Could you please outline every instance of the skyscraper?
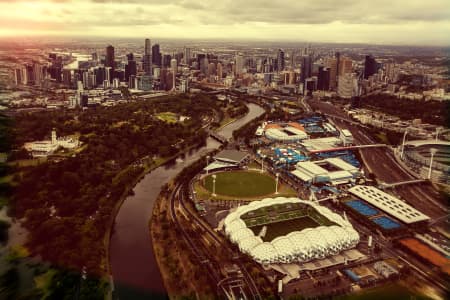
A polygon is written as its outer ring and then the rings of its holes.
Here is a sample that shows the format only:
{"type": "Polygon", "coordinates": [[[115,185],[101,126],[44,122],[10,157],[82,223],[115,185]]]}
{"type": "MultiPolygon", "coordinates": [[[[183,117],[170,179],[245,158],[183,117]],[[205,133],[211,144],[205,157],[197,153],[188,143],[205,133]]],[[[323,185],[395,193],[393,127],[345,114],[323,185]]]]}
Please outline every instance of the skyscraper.
{"type": "Polygon", "coordinates": [[[330,90],[335,90],[337,86],[337,76],[338,72],[337,65],[337,58],[335,57],[329,57],[325,60],[325,64],[328,69],[329,67],[329,76],[330,80],[329,85],[330,90]]]}
{"type": "Polygon", "coordinates": [[[161,66],[162,59],[160,49],[160,45],[158,44],[154,44],[151,49],[152,49],[152,62],[154,65],[161,66]]]}
{"type": "Polygon", "coordinates": [[[190,61],[191,57],[190,48],[186,47],[184,49],[184,63],[188,65],[188,66],[190,65],[190,61]]]}
{"type": "Polygon", "coordinates": [[[301,73],[301,82],[304,83],[307,78],[311,77],[312,73],[312,59],[310,55],[304,55],[306,56],[302,56],[301,73]]]}
{"type": "Polygon", "coordinates": [[[223,72],[223,67],[221,63],[218,63],[217,66],[217,72],[218,80],[220,81],[222,80],[223,72]]]}
{"type": "Polygon", "coordinates": [[[330,80],[330,73],[329,69],[322,66],[320,66],[319,69],[318,76],[317,89],[320,90],[326,91],[329,90],[330,80]]]}
{"type": "Polygon", "coordinates": [[[364,72],[364,79],[367,79],[378,71],[378,65],[375,59],[372,55],[368,55],[365,57],[364,72]]]}
{"type": "Polygon", "coordinates": [[[244,61],[244,57],[241,55],[236,55],[235,60],[235,75],[237,76],[243,73],[244,61]]]}
{"type": "Polygon", "coordinates": [[[174,58],[172,58],[170,63],[171,67],[172,79],[172,89],[175,90],[176,88],[176,75],[178,70],[177,64],[177,60],[174,58]]]}
{"type": "Polygon", "coordinates": [[[280,49],[278,49],[277,58],[277,71],[280,72],[284,70],[285,64],[285,58],[284,51],[280,49]]]}
{"type": "Polygon", "coordinates": [[[146,38],[148,39],[145,39],[144,54],[149,55],[151,54],[151,43],[150,39],[146,38]]]}
{"type": "MultiPolygon", "coordinates": [[[[111,69],[111,75],[114,75],[115,65],[114,47],[111,45],[110,45],[106,48],[105,68],[106,67],[110,67],[111,69]]],[[[112,82],[113,76],[110,77],[110,82],[112,82]]]]}
{"type": "Polygon", "coordinates": [[[352,63],[353,63],[351,59],[347,57],[341,57],[339,62],[338,69],[338,76],[341,76],[345,74],[352,73],[352,63]]]}
{"type": "Polygon", "coordinates": [[[135,76],[137,73],[137,67],[135,59],[134,61],[134,57],[133,53],[129,53],[128,55],[127,53],[127,63],[125,66],[125,81],[129,82],[130,75],[131,76],[135,76]]]}
{"type": "Polygon", "coordinates": [[[173,58],[172,60],[171,58],[170,65],[172,72],[177,73],[177,60],[173,58]]]}
{"type": "Polygon", "coordinates": [[[150,39],[145,39],[145,44],[143,58],[143,68],[145,75],[151,75],[151,48],[150,39]]]}

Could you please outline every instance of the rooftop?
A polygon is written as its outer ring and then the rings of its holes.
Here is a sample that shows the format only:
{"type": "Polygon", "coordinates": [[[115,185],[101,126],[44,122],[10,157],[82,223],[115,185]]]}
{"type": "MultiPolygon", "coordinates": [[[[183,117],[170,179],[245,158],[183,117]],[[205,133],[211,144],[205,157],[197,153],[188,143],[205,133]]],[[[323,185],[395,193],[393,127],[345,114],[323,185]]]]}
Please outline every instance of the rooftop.
{"type": "Polygon", "coordinates": [[[414,208],[408,204],[395,197],[380,190],[372,186],[367,186],[357,185],[347,190],[351,193],[366,201],[376,207],[391,215],[401,221],[407,224],[410,224],[421,221],[429,220],[429,217],[414,208]]]}
{"type": "Polygon", "coordinates": [[[217,160],[221,160],[231,162],[239,163],[243,160],[248,156],[248,153],[235,150],[223,150],[216,155],[213,157],[217,160]]]}

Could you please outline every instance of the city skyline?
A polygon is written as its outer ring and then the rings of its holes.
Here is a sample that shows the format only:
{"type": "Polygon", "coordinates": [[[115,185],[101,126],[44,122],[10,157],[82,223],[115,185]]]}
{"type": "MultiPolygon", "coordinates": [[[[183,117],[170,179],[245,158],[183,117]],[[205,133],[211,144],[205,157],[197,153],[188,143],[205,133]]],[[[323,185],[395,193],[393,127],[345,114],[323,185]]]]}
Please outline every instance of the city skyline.
{"type": "Polygon", "coordinates": [[[362,2],[350,0],[337,2],[333,1],[308,1],[285,3],[281,4],[275,1],[247,1],[241,4],[233,0],[218,3],[208,7],[200,1],[167,1],[163,2],[130,0],[126,1],[27,1],[17,0],[15,1],[0,1],[0,37],[23,36],[43,36],[130,37],[151,36],[155,38],[222,39],[235,39],[340,43],[366,43],[375,44],[447,46],[450,29],[450,15],[445,1],[435,0],[429,1],[425,4],[421,1],[380,1],[362,2]]]}

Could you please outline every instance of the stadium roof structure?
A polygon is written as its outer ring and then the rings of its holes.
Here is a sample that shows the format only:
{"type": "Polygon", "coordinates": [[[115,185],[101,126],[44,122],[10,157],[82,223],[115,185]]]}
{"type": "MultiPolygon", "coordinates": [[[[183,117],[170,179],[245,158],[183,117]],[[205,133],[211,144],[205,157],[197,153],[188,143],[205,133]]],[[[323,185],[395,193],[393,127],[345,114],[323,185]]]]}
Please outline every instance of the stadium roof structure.
{"type": "Polygon", "coordinates": [[[401,221],[407,224],[411,224],[417,222],[429,220],[428,216],[422,213],[403,201],[372,186],[367,186],[357,185],[347,190],[352,194],[366,201],[376,207],[391,215],[401,221]]]}
{"type": "Polygon", "coordinates": [[[229,168],[236,167],[236,164],[232,163],[228,163],[219,161],[215,161],[206,166],[203,170],[207,171],[211,171],[225,168],[229,168]]]}
{"type": "Polygon", "coordinates": [[[214,158],[215,160],[230,163],[238,164],[240,163],[250,155],[248,153],[235,150],[222,150],[222,151],[215,155],[214,158]]]}
{"type": "Polygon", "coordinates": [[[332,157],[330,158],[326,158],[325,161],[330,164],[344,171],[347,171],[353,174],[354,173],[358,173],[359,171],[360,170],[356,167],[346,162],[340,158],[332,157]]]}
{"type": "Polygon", "coordinates": [[[296,170],[290,172],[299,179],[305,182],[329,182],[335,185],[346,183],[351,181],[360,175],[360,172],[358,168],[351,165],[339,158],[328,158],[321,161],[301,161],[296,164],[296,170]],[[339,169],[335,171],[329,171],[321,166],[321,164],[327,163],[339,169]]]}
{"type": "Polygon", "coordinates": [[[293,126],[288,124],[287,126],[283,127],[277,124],[269,124],[264,127],[266,137],[272,140],[287,142],[293,142],[303,140],[308,138],[307,132],[306,134],[304,130],[299,129],[301,125],[297,126],[293,126]]]}
{"type": "Polygon", "coordinates": [[[263,264],[276,263],[304,262],[337,254],[341,251],[355,247],[358,243],[360,238],[358,234],[349,221],[344,219],[340,216],[327,208],[316,203],[295,198],[276,197],[278,198],[267,198],[239,207],[225,218],[224,223],[225,233],[233,243],[237,244],[241,251],[248,254],[256,261],[263,264]],[[249,212],[265,207],[290,203],[300,203],[311,206],[320,214],[337,225],[329,226],[321,226],[313,228],[307,228],[300,231],[293,231],[286,235],[277,237],[270,242],[265,242],[248,227],[241,217],[249,212]]]}

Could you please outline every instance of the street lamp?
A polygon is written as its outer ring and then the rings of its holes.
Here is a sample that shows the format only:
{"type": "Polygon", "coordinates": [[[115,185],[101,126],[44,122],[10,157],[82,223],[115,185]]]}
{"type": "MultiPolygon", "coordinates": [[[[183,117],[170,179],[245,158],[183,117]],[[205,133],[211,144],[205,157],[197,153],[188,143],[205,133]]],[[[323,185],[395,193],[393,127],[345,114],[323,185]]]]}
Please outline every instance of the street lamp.
{"type": "Polygon", "coordinates": [[[436,154],[437,150],[438,149],[432,148],[430,150],[431,156],[429,170],[428,175],[428,179],[432,180],[431,179],[432,167],[434,155],[436,154]]]}
{"type": "Polygon", "coordinates": [[[206,175],[208,175],[208,170],[209,160],[210,156],[208,154],[206,157],[207,164],[206,165],[206,175]]]}
{"type": "Polygon", "coordinates": [[[404,149],[404,145],[406,140],[406,136],[408,131],[408,126],[405,130],[403,138],[401,153],[401,159],[403,159],[404,149]]]}
{"type": "Polygon", "coordinates": [[[441,127],[437,127],[436,130],[436,141],[438,141],[439,133],[442,128],[441,127]]]}
{"type": "Polygon", "coordinates": [[[261,155],[261,173],[265,172],[264,171],[264,161],[265,155],[261,155]]]}
{"type": "Polygon", "coordinates": [[[216,188],[216,175],[214,174],[212,175],[213,181],[213,191],[212,196],[214,196],[215,198],[216,194],[215,192],[216,188]]]}
{"type": "Polygon", "coordinates": [[[279,173],[276,173],[276,189],[275,194],[278,194],[278,189],[279,177],[279,173]]]}

